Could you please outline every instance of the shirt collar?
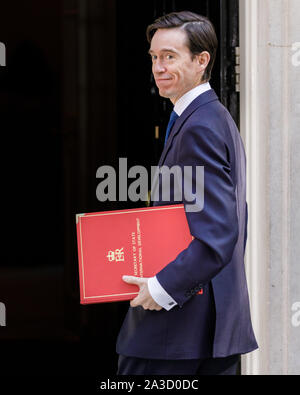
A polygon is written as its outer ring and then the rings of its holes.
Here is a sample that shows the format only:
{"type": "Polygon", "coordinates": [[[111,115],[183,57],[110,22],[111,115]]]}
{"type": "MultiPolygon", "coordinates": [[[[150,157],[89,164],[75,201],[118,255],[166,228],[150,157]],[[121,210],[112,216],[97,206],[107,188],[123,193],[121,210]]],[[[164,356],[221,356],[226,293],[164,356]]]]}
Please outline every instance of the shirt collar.
{"type": "Polygon", "coordinates": [[[180,116],[193,100],[200,95],[205,92],[211,89],[209,82],[208,82],[201,84],[184,94],[175,104],[173,110],[180,116]]]}

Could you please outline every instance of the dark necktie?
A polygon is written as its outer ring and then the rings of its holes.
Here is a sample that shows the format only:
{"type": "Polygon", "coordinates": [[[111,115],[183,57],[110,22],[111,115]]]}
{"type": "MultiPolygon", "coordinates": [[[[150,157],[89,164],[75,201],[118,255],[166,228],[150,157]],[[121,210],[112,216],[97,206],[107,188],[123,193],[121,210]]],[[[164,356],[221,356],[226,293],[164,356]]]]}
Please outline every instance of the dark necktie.
{"type": "Polygon", "coordinates": [[[172,111],[170,117],[169,122],[167,128],[165,139],[165,143],[164,145],[165,147],[171,130],[175,122],[179,116],[178,115],[175,111],[172,111]]]}

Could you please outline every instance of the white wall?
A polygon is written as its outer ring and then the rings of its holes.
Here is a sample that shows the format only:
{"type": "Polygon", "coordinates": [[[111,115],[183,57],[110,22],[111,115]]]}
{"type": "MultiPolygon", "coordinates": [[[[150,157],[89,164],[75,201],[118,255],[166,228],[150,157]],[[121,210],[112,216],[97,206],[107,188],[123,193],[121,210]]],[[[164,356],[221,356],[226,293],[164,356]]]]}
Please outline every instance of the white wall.
{"type": "Polygon", "coordinates": [[[300,308],[300,23],[300,0],[240,0],[241,91],[241,133],[244,140],[247,154],[248,170],[249,236],[246,255],[246,263],[250,294],[253,322],[260,349],[242,358],[242,374],[300,374],[300,313],[293,309],[300,308]]]}

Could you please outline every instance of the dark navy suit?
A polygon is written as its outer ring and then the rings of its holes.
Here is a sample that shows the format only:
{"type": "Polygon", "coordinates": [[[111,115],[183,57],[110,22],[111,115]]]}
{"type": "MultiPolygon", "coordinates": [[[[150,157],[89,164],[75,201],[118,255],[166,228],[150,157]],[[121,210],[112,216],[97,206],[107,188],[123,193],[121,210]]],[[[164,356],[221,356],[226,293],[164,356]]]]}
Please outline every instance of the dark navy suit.
{"type": "MultiPolygon", "coordinates": [[[[176,121],[160,159],[159,166],[204,166],[204,208],[199,212],[186,212],[187,218],[191,233],[194,237],[188,248],[180,253],[178,257],[157,274],[158,281],[178,305],[169,311],[153,311],[145,310],[140,306],[136,308],[130,307],[119,334],[117,344],[117,353],[127,356],[154,359],[191,359],[212,357],[217,358],[246,353],[256,349],[257,345],[251,323],[248,294],[244,264],[244,254],[247,235],[247,221],[245,153],[240,135],[230,114],[219,101],[213,89],[197,97],[185,110],[176,121]],[[204,291],[202,295],[197,295],[202,286],[204,291]]],[[[157,201],[154,205],[166,205],[174,202],[157,201]]],[[[182,203],[187,204],[183,197],[182,203]]]]}

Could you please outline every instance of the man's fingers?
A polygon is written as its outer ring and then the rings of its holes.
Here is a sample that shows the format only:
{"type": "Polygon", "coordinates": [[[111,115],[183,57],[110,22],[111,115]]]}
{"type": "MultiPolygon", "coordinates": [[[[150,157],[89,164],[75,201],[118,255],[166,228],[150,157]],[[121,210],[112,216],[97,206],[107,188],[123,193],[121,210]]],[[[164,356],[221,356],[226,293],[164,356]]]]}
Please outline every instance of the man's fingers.
{"type": "Polygon", "coordinates": [[[123,281],[124,281],[129,284],[132,284],[140,286],[142,282],[140,277],[130,276],[125,275],[122,277],[123,281]]]}
{"type": "Polygon", "coordinates": [[[132,307],[136,307],[140,305],[139,296],[136,297],[136,298],[130,301],[130,306],[132,307]]]}
{"type": "Polygon", "coordinates": [[[149,310],[153,311],[154,310],[158,311],[162,310],[162,307],[157,304],[156,302],[147,300],[145,302],[144,299],[139,294],[136,298],[130,301],[130,306],[133,307],[141,306],[145,309],[143,310],[149,310]]]}
{"type": "Polygon", "coordinates": [[[157,311],[163,310],[162,309],[162,307],[158,305],[154,305],[142,304],[138,301],[133,300],[130,302],[130,306],[134,308],[140,306],[142,306],[144,310],[157,311]]]}
{"type": "Polygon", "coordinates": [[[148,279],[139,277],[123,275],[122,278],[126,283],[131,284],[137,285],[140,288],[139,293],[134,299],[130,301],[130,306],[133,307],[141,306],[146,310],[155,310],[159,311],[163,308],[157,304],[153,299],[149,292],[147,285],[148,279]]]}

